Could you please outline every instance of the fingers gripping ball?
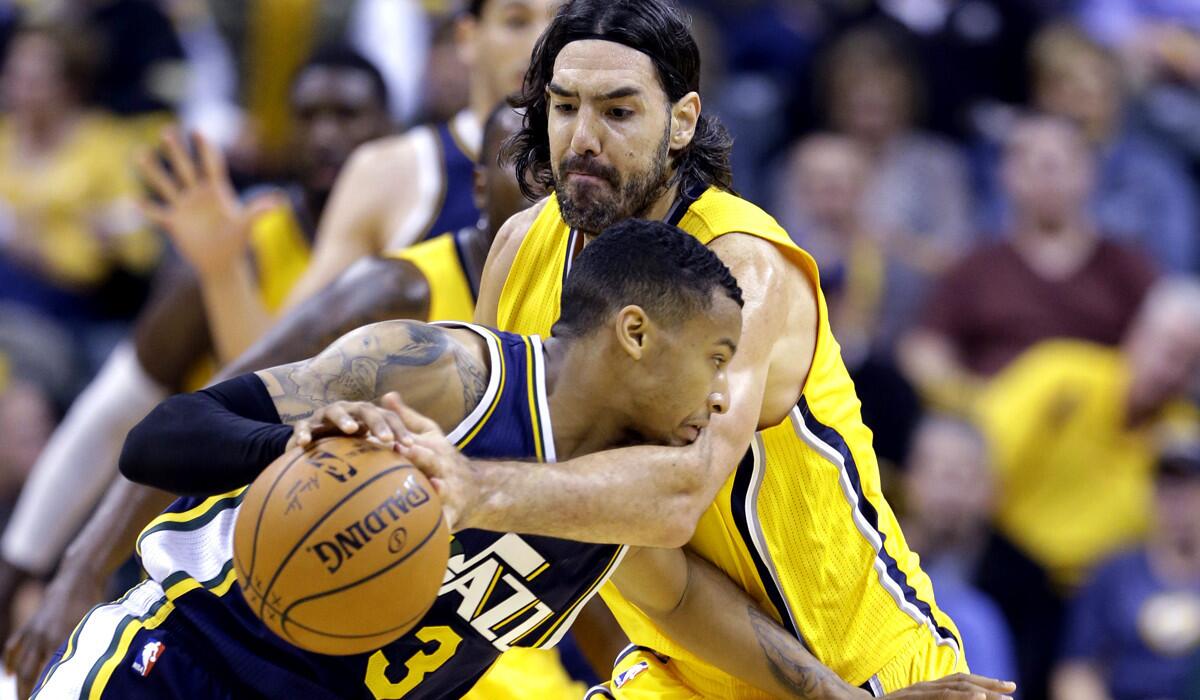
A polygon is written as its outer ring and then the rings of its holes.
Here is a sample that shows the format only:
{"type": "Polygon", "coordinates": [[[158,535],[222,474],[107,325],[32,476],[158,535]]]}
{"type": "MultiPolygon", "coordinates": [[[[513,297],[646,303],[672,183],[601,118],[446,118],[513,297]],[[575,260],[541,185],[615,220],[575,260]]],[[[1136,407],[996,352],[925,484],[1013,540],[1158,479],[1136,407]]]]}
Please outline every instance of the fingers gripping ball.
{"type": "Polygon", "coordinates": [[[440,501],[426,477],[392,451],[357,438],[337,437],[317,441],[307,449],[293,448],[270,465],[246,491],[234,530],[234,561],[238,582],[248,605],[274,633],[296,646],[322,654],[349,655],[377,649],[408,632],[435,602],[449,555],[449,534],[440,501]]]}

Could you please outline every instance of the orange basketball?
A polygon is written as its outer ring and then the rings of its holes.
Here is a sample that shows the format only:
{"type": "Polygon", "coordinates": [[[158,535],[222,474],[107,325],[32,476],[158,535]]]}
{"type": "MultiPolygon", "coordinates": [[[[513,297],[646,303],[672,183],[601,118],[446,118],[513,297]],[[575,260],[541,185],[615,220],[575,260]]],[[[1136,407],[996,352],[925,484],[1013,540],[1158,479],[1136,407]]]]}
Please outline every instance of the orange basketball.
{"type": "Polygon", "coordinates": [[[273,632],[294,645],[321,654],[346,655],[376,650],[408,632],[435,602],[449,556],[449,535],[439,499],[425,476],[390,450],[357,438],[339,437],[318,440],[306,450],[294,448],[273,462],[246,491],[234,530],[234,562],[238,583],[249,606],[273,632]]]}

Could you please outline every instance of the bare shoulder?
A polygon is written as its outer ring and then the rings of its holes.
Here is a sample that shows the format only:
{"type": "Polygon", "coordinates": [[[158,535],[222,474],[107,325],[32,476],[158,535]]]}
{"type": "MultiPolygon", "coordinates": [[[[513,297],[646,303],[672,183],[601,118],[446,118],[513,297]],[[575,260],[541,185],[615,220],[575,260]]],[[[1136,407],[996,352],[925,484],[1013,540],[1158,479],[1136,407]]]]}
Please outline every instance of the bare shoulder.
{"type": "Polygon", "coordinates": [[[367,142],[356,148],[347,164],[348,172],[364,177],[370,175],[394,175],[411,170],[417,159],[419,151],[418,141],[428,137],[424,127],[416,127],[401,134],[387,136],[367,142]]]}
{"type": "Polygon", "coordinates": [[[549,199],[548,197],[540,200],[529,207],[511,216],[501,227],[497,232],[489,257],[501,253],[507,253],[514,256],[532,226],[545,207],[549,199]]]}
{"type": "Polygon", "coordinates": [[[760,237],[747,234],[726,234],[710,243],[710,247],[730,269],[742,290],[744,300],[742,341],[738,352],[766,369],[766,382],[759,413],[759,428],[768,427],[781,421],[798,399],[806,382],[816,345],[819,321],[819,308],[814,281],[776,245],[760,237]]]}

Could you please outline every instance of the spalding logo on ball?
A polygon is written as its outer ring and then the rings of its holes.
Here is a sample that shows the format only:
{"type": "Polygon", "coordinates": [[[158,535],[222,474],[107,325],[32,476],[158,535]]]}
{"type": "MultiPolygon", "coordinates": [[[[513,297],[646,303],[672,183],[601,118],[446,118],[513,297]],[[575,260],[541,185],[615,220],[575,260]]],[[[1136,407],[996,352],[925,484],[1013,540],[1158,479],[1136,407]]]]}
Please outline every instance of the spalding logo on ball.
{"type": "Polygon", "coordinates": [[[434,604],[449,555],[449,535],[440,500],[425,476],[390,450],[359,438],[336,437],[318,440],[307,449],[294,448],[272,463],[246,491],[234,530],[234,564],[240,589],[251,609],[274,632],[292,644],[317,653],[343,655],[374,651],[408,632],[434,604]]]}

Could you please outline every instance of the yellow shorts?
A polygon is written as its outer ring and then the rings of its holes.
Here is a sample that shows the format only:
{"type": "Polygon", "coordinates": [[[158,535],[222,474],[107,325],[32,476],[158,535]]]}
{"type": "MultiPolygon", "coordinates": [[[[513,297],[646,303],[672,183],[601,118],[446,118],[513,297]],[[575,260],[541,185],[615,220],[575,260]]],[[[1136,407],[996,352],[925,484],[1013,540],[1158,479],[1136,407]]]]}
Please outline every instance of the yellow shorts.
{"type": "MultiPolygon", "coordinates": [[[[704,698],[731,698],[731,688],[686,681],[670,659],[648,648],[631,645],[619,655],[614,667],[611,680],[588,691],[584,700],[696,700],[704,698]]],[[[960,652],[951,647],[919,643],[889,662],[862,687],[877,697],[922,681],[938,679],[956,673],[967,673],[969,670],[960,652]]]]}
{"type": "Polygon", "coordinates": [[[465,696],[464,700],[577,700],[585,691],[584,684],[573,680],[564,669],[557,650],[515,648],[502,654],[487,672],[465,696]]]}

